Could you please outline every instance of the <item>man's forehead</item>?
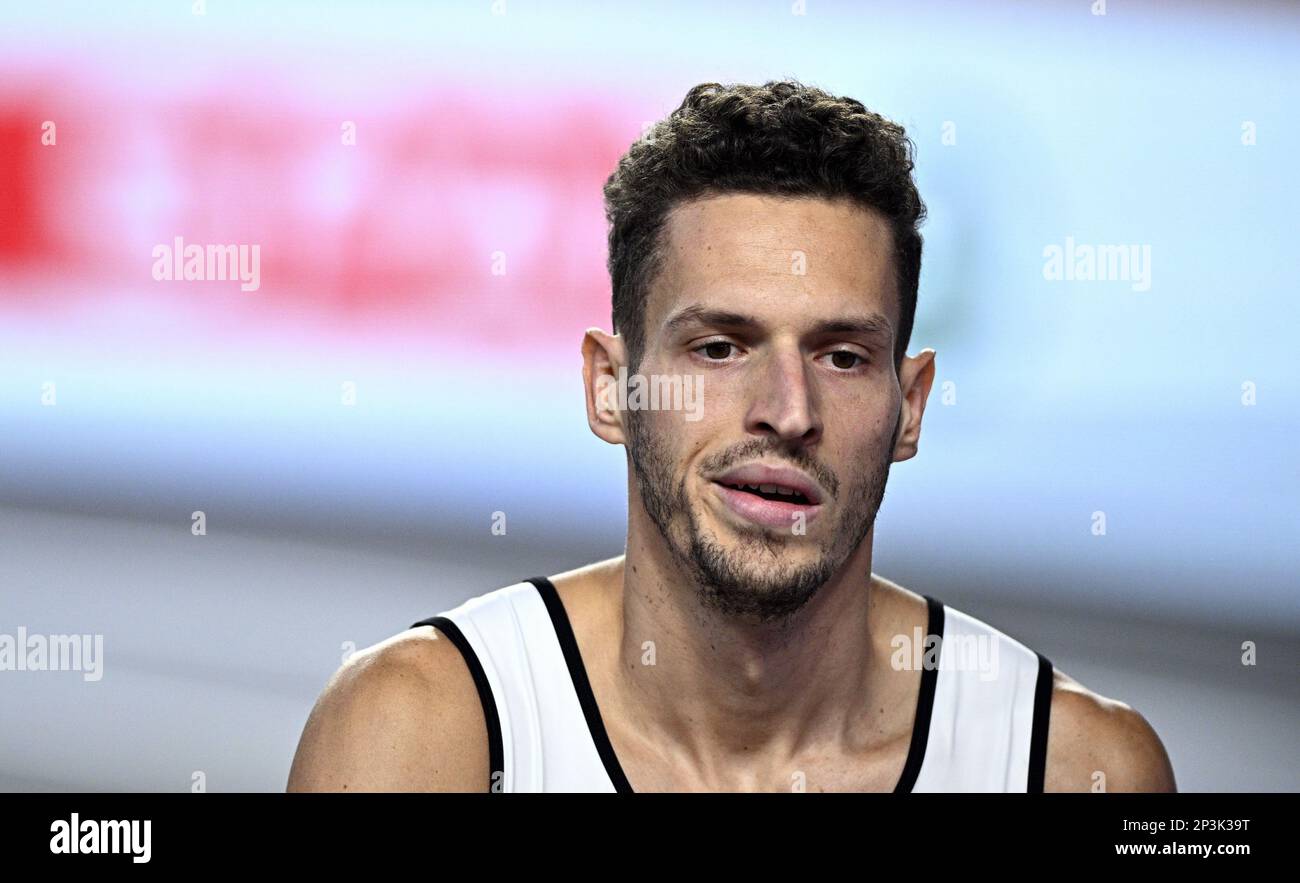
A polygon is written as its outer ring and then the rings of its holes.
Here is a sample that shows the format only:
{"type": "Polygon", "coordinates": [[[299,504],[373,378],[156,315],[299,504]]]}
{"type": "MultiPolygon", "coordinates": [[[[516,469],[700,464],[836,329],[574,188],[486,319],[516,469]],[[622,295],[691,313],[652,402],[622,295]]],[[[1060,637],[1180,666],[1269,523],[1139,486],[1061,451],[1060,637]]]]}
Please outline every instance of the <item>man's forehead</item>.
{"type": "Polygon", "coordinates": [[[890,227],[878,213],[846,201],[747,194],[728,194],[689,201],[670,213],[664,230],[662,264],[646,312],[651,328],[662,324],[693,305],[736,311],[771,320],[785,318],[821,322],[875,312],[893,318],[897,309],[897,287],[890,227]]]}

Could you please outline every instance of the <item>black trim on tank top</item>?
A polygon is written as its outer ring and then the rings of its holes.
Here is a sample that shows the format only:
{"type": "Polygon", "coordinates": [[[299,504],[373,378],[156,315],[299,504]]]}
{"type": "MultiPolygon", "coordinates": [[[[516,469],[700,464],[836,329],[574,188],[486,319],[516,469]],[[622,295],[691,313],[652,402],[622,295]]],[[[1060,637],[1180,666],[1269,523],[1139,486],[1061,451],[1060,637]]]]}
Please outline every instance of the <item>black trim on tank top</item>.
{"type": "Polygon", "coordinates": [[[607,734],[568,616],[553,584],[545,576],[526,579],[536,588],[546,607],[562,650],[569,672],[593,742],[606,771],[617,793],[634,793],[632,788],[623,770],[607,734]]]}
{"type": "MultiPolygon", "coordinates": [[[[936,665],[932,667],[923,666],[920,685],[908,754],[903,771],[893,793],[911,793],[919,776],[926,752],[939,671],[936,658],[936,665]]],[[[943,604],[928,595],[923,595],[927,605],[927,626],[924,650],[928,650],[933,638],[939,638],[941,646],[945,625],[945,612],[943,604]]]]}
{"type": "Polygon", "coordinates": [[[1038,671],[1035,691],[1027,782],[1027,793],[1044,793],[1047,745],[1053,684],[1053,664],[1040,653],[1036,653],[1038,661],[1038,671]]]}
{"type": "MultiPolygon", "coordinates": [[[[596,750],[617,793],[633,793],[633,789],[616,755],[603,722],[569,618],[556,589],[546,576],[525,579],[536,588],[548,611],[596,750]]],[[[922,668],[921,681],[908,755],[900,778],[894,789],[894,793],[911,792],[924,761],[937,682],[938,668],[922,668]]],[[[944,608],[942,603],[928,596],[924,596],[927,603],[927,636],[942,637],[944,628],[944,608]]]]}
{"type": "Polygon", "coordinates": [[[489,776],[488,789],[491,793],[498,784],[494,778],[499,774],[502,778],[500,790],[504,790],[504,757],[502,731],[496,702],[482,665],[472,647],[454,622],[443,616],[435,616],[415,623],[410,627],[433,626],[443,633],[460,652],[468,667],[476,688],[483,711],[489,738],[489,776]]]}

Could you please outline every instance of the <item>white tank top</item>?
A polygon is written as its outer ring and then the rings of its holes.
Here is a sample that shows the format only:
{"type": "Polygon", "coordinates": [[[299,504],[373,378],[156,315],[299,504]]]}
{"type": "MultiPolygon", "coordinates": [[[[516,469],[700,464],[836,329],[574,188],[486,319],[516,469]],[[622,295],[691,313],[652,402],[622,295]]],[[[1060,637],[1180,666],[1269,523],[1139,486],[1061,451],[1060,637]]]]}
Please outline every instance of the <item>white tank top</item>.
{"type": "MultiPolygon", "coordinates": [[[[610,744],[567,614],[552,583],[540,576],[476,597],[449,611],[414,624],[436,626],[461,651],[477,688],[488,729],[492,792],[629,792],[633,791],[610,744]]],[[[940,636],[939,645],[919,633],[896,642],[894,664],[920,666],[922,674],[909,752],[895,792],[1021,792],[1043,790],[1053,666],[1045,657],[981,621],[926,596],[929,620],[928,636],[940,636]]]]}

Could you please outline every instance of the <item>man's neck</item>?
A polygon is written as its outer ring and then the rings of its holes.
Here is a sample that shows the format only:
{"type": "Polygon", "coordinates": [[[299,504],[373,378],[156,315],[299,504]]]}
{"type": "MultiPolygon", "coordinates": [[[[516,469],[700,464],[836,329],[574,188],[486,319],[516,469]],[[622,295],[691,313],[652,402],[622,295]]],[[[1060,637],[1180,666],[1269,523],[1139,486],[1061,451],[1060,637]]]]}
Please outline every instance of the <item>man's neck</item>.
{"type": "Polygon", "coordinates": [[[779,768],[807,753],[834,753],[845,739],[857,741],[871,725],[881,683],[879,646],[873,642],[873,594],[871,574],[871,537],[870,533],[853,556],[798,612],[778,622],[742,621],[701,604],[701,594],[664,547],[630,541],[622,570],[622,635],[616,684],[629,727],[692,765],[706,778],[715,770],[733,775],[779,768]]]}

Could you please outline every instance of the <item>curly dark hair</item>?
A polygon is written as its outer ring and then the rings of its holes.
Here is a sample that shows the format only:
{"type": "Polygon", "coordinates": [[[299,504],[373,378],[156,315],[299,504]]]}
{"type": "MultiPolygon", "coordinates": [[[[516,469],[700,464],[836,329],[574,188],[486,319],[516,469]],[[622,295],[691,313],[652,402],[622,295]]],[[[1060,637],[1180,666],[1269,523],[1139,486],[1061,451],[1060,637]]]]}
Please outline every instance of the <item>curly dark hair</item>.
{"type": "Polygon", "coordinates": [[[650,286],[661,267],[660,235],[671,209],[692,198],[731,192],[848,199],[878,212],[891,226],[900,299],[894,362],[901,363],[913,328],[923,243],[918,229],[926,211],[912,177],[914,146],[901,126],[865,108],[860,102],[793,81],[770,81],[762,85],[703,83],[692,88],[676,111],[654,125],[630,147],[604,185],[605,211],[610,226],[608,265],[612,284],[614,331],[624,334],[633,368],[639,363],[645,344],[644,313],[650,286]]]}

